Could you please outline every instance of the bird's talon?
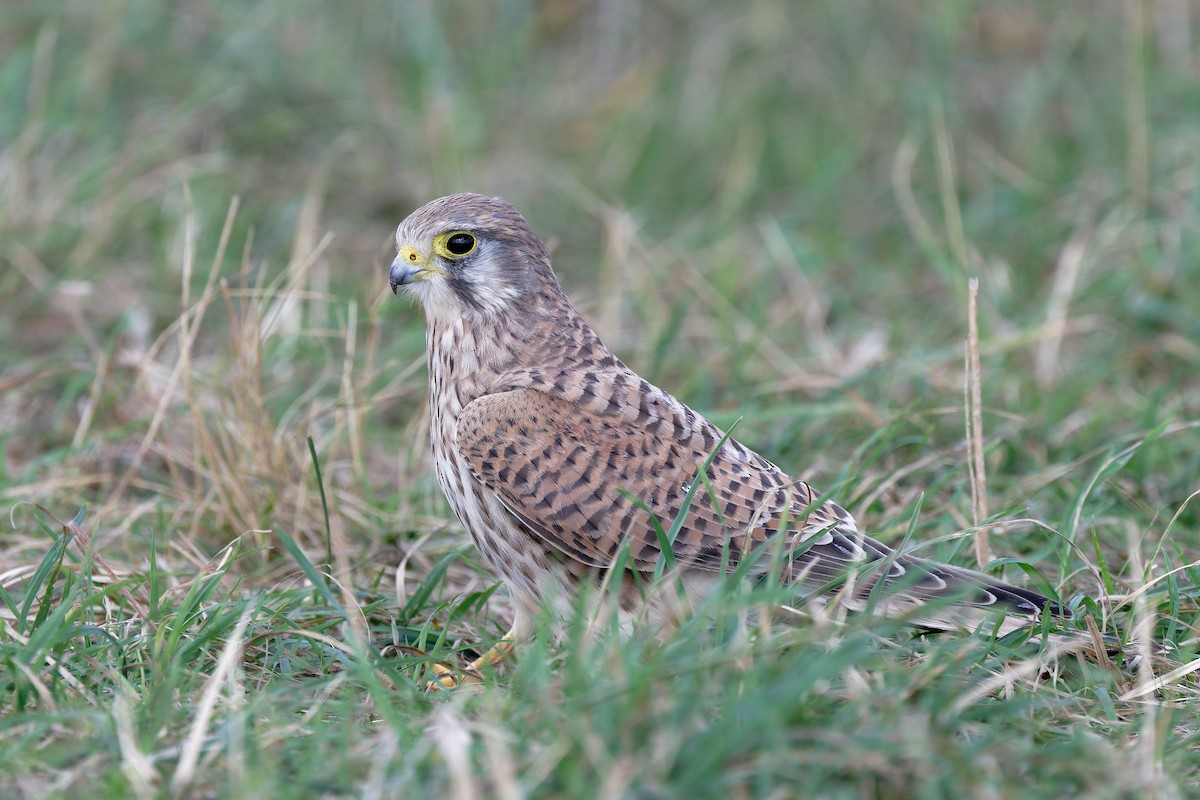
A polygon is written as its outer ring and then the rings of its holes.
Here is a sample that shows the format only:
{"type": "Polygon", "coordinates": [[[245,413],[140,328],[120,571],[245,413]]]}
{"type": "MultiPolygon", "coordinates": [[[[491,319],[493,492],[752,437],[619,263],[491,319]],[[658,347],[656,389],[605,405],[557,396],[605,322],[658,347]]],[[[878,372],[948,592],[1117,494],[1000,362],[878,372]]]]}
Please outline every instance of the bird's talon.
{"type": "Polygon", "coordinates": [[[482,684],[482,677],[472,665],[461,671],[457,672],[444,664],[436,662],[432,664],[434,679],[426,681],[425,688],[426,692],[437,692],[447,689],[457,688],[461,686],[482,684]]]}
{"type": "Polygon", "coordinates": [[[468,670],[477,673],[485,667],[491,667],[503,661],[510,656],[513,650],[513,642],[509,639],[503,639],[495,644],[486,652],[469,665],[468,670]]]}

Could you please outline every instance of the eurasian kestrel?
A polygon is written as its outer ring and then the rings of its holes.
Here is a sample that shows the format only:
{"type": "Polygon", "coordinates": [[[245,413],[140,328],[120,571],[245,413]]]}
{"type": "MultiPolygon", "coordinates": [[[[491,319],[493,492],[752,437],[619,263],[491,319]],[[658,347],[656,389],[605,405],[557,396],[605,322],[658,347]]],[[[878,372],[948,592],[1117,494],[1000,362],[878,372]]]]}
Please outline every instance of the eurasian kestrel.
{"type": "Polygon", "coordinates": [[[692,601],[704,596],[720,573],[750,554],[782,545],[785,561],[760,558],[751,571],[761,576],[774,562],[801,595],[823,589],[825,597],[854,610],[869,604],[936,628],[977,623],[982,611],[1004,609],[1010,626],[1029,623],[1045,612],[1065,619],[1071,612],[1044,596],[971,571],[894,552],[860,532],[850,514],[719,429],[671,395],[640,377],[611,353],[573,307],[557,282],[547,250],[515,207],[499,198],[459,193],[433,201],[411,214],[396,230],[398,253],[390,268],[390,285],[419,299],[426,316],[432,448],[439,485],[478,549],[518,602],[510,642],[531,634],[531,613],[543,606],[565,616],[585,582],[600,582],[624,550],[620,597],[621,611],[662,617],[668,606],[642,592],[662,555],[662,534],[686,508],[684,520],[670,546],[678,578],[692,601]],[[707,481],[685,502],[707,460],[707,481]],[[954,598],[929,607],[930,598],[954,598]]]}

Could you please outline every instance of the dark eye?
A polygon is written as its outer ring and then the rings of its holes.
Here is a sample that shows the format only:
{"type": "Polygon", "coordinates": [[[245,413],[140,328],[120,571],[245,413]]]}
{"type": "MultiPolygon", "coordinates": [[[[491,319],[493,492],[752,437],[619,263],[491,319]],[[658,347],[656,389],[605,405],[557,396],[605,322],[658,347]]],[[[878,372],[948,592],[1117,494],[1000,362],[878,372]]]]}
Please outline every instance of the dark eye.
{"type": "Polygon", "coordinates": [[[467,233],[453,233],[446,241],[445,245],[446,249],[450,254],[458,256],[463,256],[471,252],[476,247],[476,241],[475,237],[467,233]]]}

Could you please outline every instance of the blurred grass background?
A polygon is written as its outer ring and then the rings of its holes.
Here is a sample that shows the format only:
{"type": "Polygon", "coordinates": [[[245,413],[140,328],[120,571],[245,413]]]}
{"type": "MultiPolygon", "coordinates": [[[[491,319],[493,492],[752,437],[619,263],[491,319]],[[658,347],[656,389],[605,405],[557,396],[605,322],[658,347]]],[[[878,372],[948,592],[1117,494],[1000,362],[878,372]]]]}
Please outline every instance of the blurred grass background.
{"type": "Polygon", "coordinates": [[[1028,582],[1022,563],[1124,642],[1141,619],[1173,653],[1160,674],[1194,657],[1200,478],[1200,57],[1196,6],[1187,2],[667,2],[353,2],[10,2],[0,20],[0,490],[11,523],[0,533],[3,640],[0,783],[9,796],[137,795],[308,796],[850,796],[1185,796],[1198,784],[1194,689],[1185,673],[1160,691],[1120,700],[1149,679],[1086,666],[1061,683],[966,641],[880,645],[877,621],[836,634],[814,627],[733,641],[698,623],[663,644],[543,638],[481,693],[423,694],[421,664],[485,647],[507,627],[507,600],[477,563],[431,477],[424,410],[423,324],[418,311],[386,291],[394,228],[414,207],[453,190],[505,195],[551,246],[562,283],[609,344],[633,367],[715,420],[791,472],[835,493],[878,538],[898,543],[911,528],[924,553],[969,564],[973,513],[962,416],[968,277],[979,277],[986,474],[996,572],[1028,582]]]}

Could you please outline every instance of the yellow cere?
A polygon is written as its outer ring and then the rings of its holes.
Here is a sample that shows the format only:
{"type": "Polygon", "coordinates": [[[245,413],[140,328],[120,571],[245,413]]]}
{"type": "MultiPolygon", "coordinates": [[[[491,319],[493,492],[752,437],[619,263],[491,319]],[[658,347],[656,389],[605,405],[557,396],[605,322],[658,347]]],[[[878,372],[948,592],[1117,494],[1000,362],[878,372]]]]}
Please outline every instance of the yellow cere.
{"type": "Polygon", "coordinates": [[[396,261],[401,262],[406,262],[420,267],[415,276],[410,278],[410,282],[424,280],[433,275],[440,275],[444,273],[435,264],[431,264],[423,253],[411,244],[405,243],[400,246],[396,261]]]}

